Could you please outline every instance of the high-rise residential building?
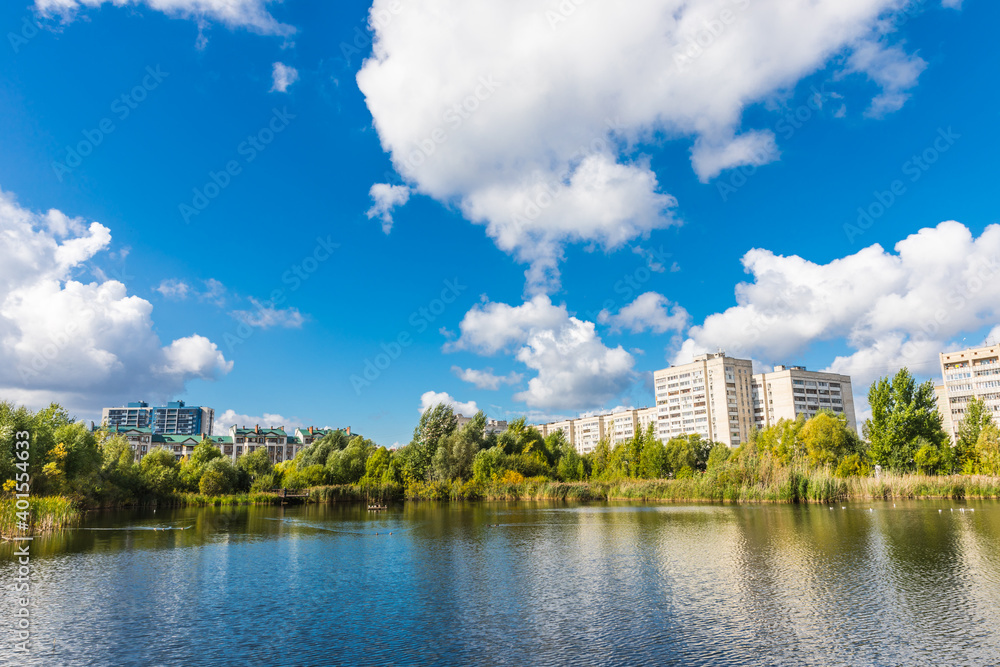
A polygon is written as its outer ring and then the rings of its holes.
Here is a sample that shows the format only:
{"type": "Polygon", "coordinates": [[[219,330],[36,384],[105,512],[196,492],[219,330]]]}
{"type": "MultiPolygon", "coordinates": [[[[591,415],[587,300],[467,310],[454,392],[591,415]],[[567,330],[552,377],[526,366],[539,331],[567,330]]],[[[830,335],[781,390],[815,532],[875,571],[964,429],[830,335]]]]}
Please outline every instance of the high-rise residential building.
{"type": "Polygon", "coordinates": [[[961,351],[940,353],[940,360],[943,384],[935,387],[939,411],[943,418],[943,428],[953,441],[957,440],[957,433],[967,406],[972,397],[976,397],[984,401],[989,412],[993,414],[995,422],[1000,422],[1000,343],[961,351]]]}
{"type": "Polygon", "coordinates": [[[753,376],[751,361],[727,357],[724,352],[702,354],[690,362],[654,372],[654,391],[656,399],[658,434],[662,442],[683,434],[701,434],[703,438],[735,446],[746,440],[753,426],[752,380],[753,376]]]}
{"type": "Polygon", "coordinates": [[[845,415],[850,429],[857,431],[851,380],[849,376],[826,372],[809,371],[801,366],[787,366],[777,365],[772,372],[754,375],[752,381],[752,394],[755,426],[763,428],[773,425],[782,419],[794,420],[800,415],[810,418],[816,415],[818,410],[825,409],[845,415]]]}
{"type": "Polygon", "coordinates": [[[154,433],[169,434],[211,434],[214,426],[214,410],[208,407],[196,406],[186,406],[184,400],[183,401],[169,402],[164,406],[154,408],[152,427],[154,433]]]}
{"type": "Polygon", "coordinates": [[[102,413],[102,425],[111,428],[136,428],[140,429],[150,427],[152,422],[152,410],[146,402],[140,401],[136,402],[129,402],[126,406],[110,408],[103,408],[102,413]]]}
{"type": "Polygon", "coordinates": [[[187,406],[184,401],[169,402],[164,406],[150,406],[145,402],[130,402],[125,406],[102,409],[102,423],[105,427],[114,429],[135,428],[150,428],[152,433],[170,435],[192,435],[211,434],[214,424],[214,410],[208,407],[196,406],[187,406]]]}
{"type": "Polygon", "coordinates": [[[850,376],[833,373],[810,371],[801,366],[776,366],[773,372],[753,374],[751,361],[729,357],[722,352],[699,355],[691,362],[654,372],[654,385],[658,414],[658,432],[662,441],[683,434],[700,433],[703,438],[736,446],[746,441],[752,428],[764,428],[784,419],[794,420],[800,415],[812,418],[821,408],[845,415],[850,428],[857,429],[850,376]]]}

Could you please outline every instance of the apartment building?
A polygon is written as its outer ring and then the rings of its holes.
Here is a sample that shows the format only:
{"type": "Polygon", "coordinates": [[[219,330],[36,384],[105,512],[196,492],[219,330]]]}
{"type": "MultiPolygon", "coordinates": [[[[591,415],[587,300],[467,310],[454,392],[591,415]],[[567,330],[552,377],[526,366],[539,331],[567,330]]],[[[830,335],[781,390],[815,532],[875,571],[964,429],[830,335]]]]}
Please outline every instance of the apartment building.
{"type": "Polygon", "coordinates": [[[849,428],[857,431],[851,380],[849,376],[834,373],[809,371],[804,366],[789,366],[777,365],[772,372],[754,375],[751,383],[754,420],[754,426],[764,428],[775,424],[782,419],[794,420],[800,415],[810,418],[823,408],[846,416],[849,428]]]}
{"type": "Polygon", "coordinates": [[[943,384],[935,387],[939,412],[943,418],[943,427],[954,443],[957,439],[958,429],[964,417],[966,408],[971,398],[976,397],[984,401],[988,410],[993,414],[995,422],[1000,422],[1000,343],[966,350],[939,354],[943,384]]]}
{"type": "Polygon", "coordinates": [[[809,371],[803,366],[776,366],[772,372],[753,374],[751,361],[727,357],[723,351],[698,356],[691,362],[654,372],[654,385],[658,414],[658,433],[663,442],[678,435],[697,433],[706,439],[736,446],[746,441],[752,429],[768,427],[783,419],[795,420],[800,414],[810,419],[822,408],[846,415],[850,428],[857,429],[850,376],[832,373],[809,371]]]}
{"type": "Polygon", "coordinates": [[[109,427],[109,431],[124,435],[132,447],[137,462],[156,448],[162,448],[172,452],[177,460],[190,456],[197,445],[204,440],[209,440],[228,458],[235,462],[238,457],[265,447],[273,464],[292,459],[303,449],[324,436],[337,430],[343,431],[347,436],[351,436],[350,426],[345,429],[296,428],[293,435],[286,434],[283,426],[264,428],[257,425],[251,428],[232,425],[227,436],[205,434],[185,435],[155,433],[151,427],[109,427]]]}
{"type": "Polygon", "coordinates": [[[169,402],[164,406],[151,406],[143,401],[131,402],[124,406],[106,408],[102,409],[102,424],[107,428],[113,429],[150,427],[153,433],[176,435],[194,435],[212,432],[214,425],[214,409],[201,406],[187,406],[184,401],[169,402]]]}
{"type": "Polygon", "coordinates": [[[593,415],[595,416],[586,417],[575,420],[574,431],[576,440],[572,443],[581,454],[586,454],[596,449],[601,440],[605,437],[605,415],[593,415]]]}
{"type": "MultiPolygon", "coordinates": [[[[485,427],[484,428],[484,434],[496,433],[500,433],[506,430],[508,426],[508,422],[505,420],[498,420],[490,418],[487,418],[485,427]]],[[[459,413],[455,415],[457,424],[457,429],[461,429],[471,421],[473,417],[467,417],[459,413]]]]}
{"type": "Polygon", "coordinates": [[[654,371],[654,392],[656,400],[658,436],[663,441],[684,434],[700,434],[703,438],[736,446],[747,439],[753,424],[752,361],[728,357],[722,351],[696,356],[692,362],[654,371]]]}
{"type": "Polygon", "coordinates": [[[582,454],[588,453],[594,450],[602,439],[607,439],[612,446],[630,440],[637,431],[642,432],[651,424],[656,424],[656,406],[647,408],[626,410],[537,425],[536,427],[545,438],[558,431],[562,431],[567,441],[571,444],[582,454]]]}

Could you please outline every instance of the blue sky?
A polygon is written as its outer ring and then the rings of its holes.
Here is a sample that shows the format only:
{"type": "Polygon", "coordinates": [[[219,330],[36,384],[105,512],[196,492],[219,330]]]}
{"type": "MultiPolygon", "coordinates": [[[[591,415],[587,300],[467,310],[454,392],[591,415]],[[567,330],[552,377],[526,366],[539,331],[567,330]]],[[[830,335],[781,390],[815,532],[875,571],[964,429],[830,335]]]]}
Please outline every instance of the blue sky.
{"type": "Polygon", "coordinates": [[[921,378],[936,377],[938,350],[983,342],[999,323],[995,271],[1000,242],[993,183],[998,132],[995,78],[1000,60],[989,33],[1000,12],[994,3],[868,0],[853,3],[702,0],[675,14],[669,3],[482,2],[275,3],[258,0],[160,3],[39,0],[0,7],[0,205],[0,356],[0,394],[35,407],[59,400],[81,418],[97,419],[101,405],[176,399],[212,406],[229,421],[347,426],[387,445],[407,442],[422,405],[438,400],[473,403],[493,417],[544,419],[616,406],[652,404],[651,371],[719,346],[765,367],[787,362],[852,374],[862,411],[867,383],[906,364],[921,378]]]}

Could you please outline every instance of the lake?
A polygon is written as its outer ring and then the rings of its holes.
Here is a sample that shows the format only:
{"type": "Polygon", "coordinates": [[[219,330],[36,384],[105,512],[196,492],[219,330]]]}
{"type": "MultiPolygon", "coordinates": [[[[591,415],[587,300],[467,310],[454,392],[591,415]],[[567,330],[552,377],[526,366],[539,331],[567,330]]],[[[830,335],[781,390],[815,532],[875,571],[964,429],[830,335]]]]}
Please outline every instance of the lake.
{"type": "Polygon", "coordinates": [[[0,626],[0,660],[32,665],[247,664],[592,664],[596,665],[673,664],[961,664],[1000,664],[1000,502],[900,501],[846,506],[508,503],[407,503],[376,514],[356,505],[166,509],[91,513],[80,528],[37,538],[32,544],[31,654],[13,654],[16,562],[11,544],[0,545],[4,603],[0,626]]]}

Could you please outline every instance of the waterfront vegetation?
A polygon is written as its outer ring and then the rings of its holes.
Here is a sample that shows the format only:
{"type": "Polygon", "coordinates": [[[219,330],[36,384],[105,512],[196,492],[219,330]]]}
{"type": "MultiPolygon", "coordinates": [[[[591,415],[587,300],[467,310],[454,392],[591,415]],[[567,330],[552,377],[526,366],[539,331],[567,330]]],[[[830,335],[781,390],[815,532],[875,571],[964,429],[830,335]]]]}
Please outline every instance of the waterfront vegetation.
{"type": "Polygon", "coordinates": [[[581,455],[559,431],[545,437],[522,419],[514,420],[502,434],[487,433],[483,412],[460,429],[450,407],[438,404],[422,415],[409,444],[393,452],[364,438],[334,431],[299,452],[293,460],[272,464],[264,447],[238,457],[235,464],[207,439],[179,462],[169,450],[156,449],[137,462],[125,436],[87,429],[56,404],[37,412],[0,402],[0,477],[3,481],[0,529],[6,535],[13,530],[15,493],[26,493],[25,479],[30,478],[32,528],[40,531],[78,522],[80,510],[123,506],[268,504],[282,502],[272,488],[307,490],[309,502],[411,500],[643,500],[740,502],[836,502],[854,499],[929,498],[1000,498],[1000,432],[980,400],[970,401],[954,445],[942,430],[930,381],[919,386],[905,368],[894,377],[877,380],[867,394],[873,415],[864,425],[862,440],[841,415],[824,410],[811,419],[785,420],[754,432],[737,448],[706,441],[696,434],[658,441],[652,428],[616,445],[603,439],[592,452],[581,455]],[[15,432],[30,432],[27,462],[16,457],[15,432]]]}

